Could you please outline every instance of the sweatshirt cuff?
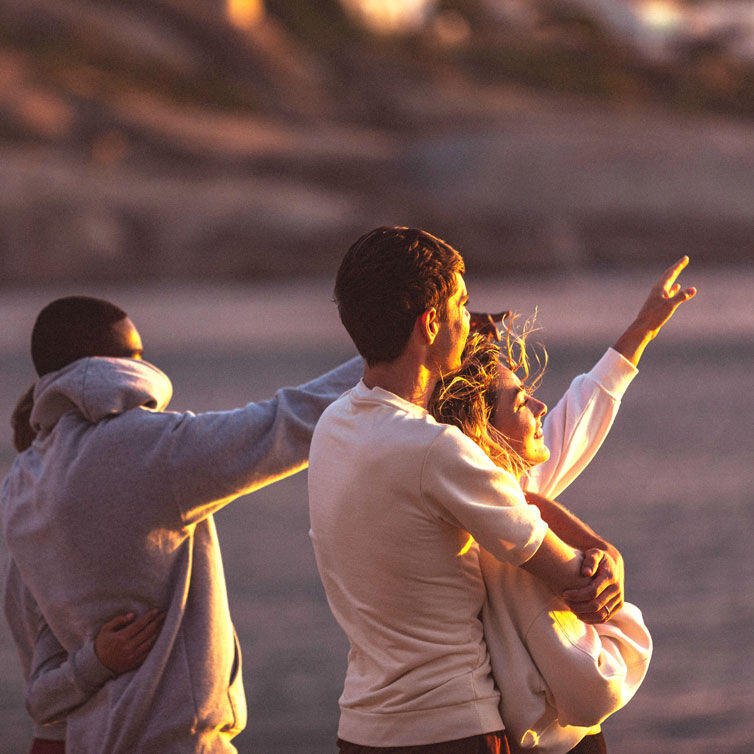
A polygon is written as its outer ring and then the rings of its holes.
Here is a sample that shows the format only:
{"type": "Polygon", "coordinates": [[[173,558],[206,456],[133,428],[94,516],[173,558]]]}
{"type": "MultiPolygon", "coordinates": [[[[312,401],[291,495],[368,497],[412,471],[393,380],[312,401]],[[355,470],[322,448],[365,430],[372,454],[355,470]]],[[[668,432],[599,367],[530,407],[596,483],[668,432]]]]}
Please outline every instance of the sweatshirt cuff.
{"type": "Polygon", "coordinates": [[[74,675],[77,684],[82,689],[94,691],[116,675],[100,661],[96,654],[94,646],[94,640],[90,639],[77,651],[71,655],[74,675]]]}
{"type": "Polygon", "coordinates": [[[638,373],[638,369],[628,360],[613,348],[610,347],[589,373],[611,396],[617,399],[621,398],[631,382],[638,373]]]}

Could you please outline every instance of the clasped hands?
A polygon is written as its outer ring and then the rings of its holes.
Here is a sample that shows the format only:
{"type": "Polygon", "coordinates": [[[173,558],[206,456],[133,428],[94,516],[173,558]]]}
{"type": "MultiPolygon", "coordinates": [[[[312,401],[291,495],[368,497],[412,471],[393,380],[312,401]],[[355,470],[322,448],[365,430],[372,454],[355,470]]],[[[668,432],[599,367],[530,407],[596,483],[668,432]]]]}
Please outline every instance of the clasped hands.
{"type": "Polygon", "coordinates": [[[607,549],[591,548],[585,551],[581,569],[581,575],[591,579],[587,585],[576,589],[566,590],[561,596],[574,614],[585,623],[592,624],[605,623],[624,603],[624,567],[622,555],[611,545],[606,544],[607,549]]]}

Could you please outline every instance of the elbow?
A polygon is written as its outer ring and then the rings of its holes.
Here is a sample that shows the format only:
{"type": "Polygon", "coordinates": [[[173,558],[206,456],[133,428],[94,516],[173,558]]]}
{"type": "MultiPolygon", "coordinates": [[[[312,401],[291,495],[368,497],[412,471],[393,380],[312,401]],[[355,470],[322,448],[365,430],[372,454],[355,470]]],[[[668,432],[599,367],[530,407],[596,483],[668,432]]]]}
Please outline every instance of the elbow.
{"type": "Polygon", "coordinates": [[[28,691],[25,697],[25,707],[29,715],[34,722],[40,725],[47,725],[62,722],[64,721],[64,715],[44,704],[37,694],[32,691],[28,691]]]}
{"type": "Polygon", "coordinates": [[[585,727],[591,727],[599,724],[610,715],[621,708],[626,703],[623,697],[621,684],[606,683],[602,684],[596,684],[590,689],[583,689],[584,693],[574,694],[557,707],[558,711],[558,718],[561,724],[585,727]]]}

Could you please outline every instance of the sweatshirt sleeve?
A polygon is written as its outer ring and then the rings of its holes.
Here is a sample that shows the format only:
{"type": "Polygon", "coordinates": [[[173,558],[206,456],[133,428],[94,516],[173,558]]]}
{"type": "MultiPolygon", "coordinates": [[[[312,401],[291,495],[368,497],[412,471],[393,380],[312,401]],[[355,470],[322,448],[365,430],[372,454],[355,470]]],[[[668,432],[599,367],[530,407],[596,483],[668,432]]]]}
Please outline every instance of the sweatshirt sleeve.
{"type": "Polygon", "coordinates": [[[64,721],[67,714],[86,702],[107,680],[114,677],[113,673],[100,662],[94,649],[94,640],[90,639],[78,650],[69,655],[59,643],[46,622],[40,616],[40,626],[33,652],[29,678],[27,683],[25,696],[26,708],[33,720],[40,725],[64,721]]]}
{"type": "Polygon", "coordinates": [[[4,601],[5,614],[18,650],[25,681],[25,705],[36,726],[36,732],[43,737],[60,738],[63,731],[59,728],[45,730],[39,726],[63,722],[68,713],[82,704],[107,680],[114,676],[96,657],[93,640],[88,640],[82,648],[70,655],[59,642],[46,622],[33,596],[24,584],[14,561],[10,559],[6,567],[4,601]]]}
{"type": "Polygon", "coordinates": [[[487,553],[480,552],[480,562],[489,597],[483,612],[483,622],[495,680],[501,692],[501,710],[508,732],[518,745],[525,748],[537,745],[542,752],[567,751],[591,728],[628,703],[644,680],[652,652],[652,641],[639,609],[628,602],[605,625],[584,624],[570,612],[565,604],[529,573],[495,562],[487,553]]]}
{"type": "Polygon", "coordinates": [[[357,383],[363,372],[363,360],[357,357],[316,379],[299,386],[280,389],[272,399],[231,411],[181,415],[171,429],[169,460],[174,495],[185,524],[191,524],[206,517],[239,495],[245,494],[299,471],[307,465],[312,432],[321,414],[328,405],[357,383]]]}
{"type": "Polygon", "coordinates": [[[543,428],[545,445],[550,449],[550,458],[545,462],[533,468],[522,484],[524,489],[554,498],[573,482],[592,459],[608,434],[620,406],[620,401],[628,386],[639,371],[634,366],[614,349],[610,348],[590,372],[578,376],[573,380],[566,393],[546,417],[543,428]]]}
{"type": "Polygon", "coordinates": [[[591,626],[582,622],[556,597],[548,610],[543,610],[527,630],[524,641],[545,681],[561,725],[591,726],[602,722],[606,717],[623,707],[634,695],[645,676],[651,656],[652,643],[639,609],[628,602],[604,625],[591,626]]]}
{"type": "Polygon", "coordinates": [[[519,486],[512,476],[495,465],[476,444],[454,427],[444,427],[430,447],[425,459],[421,477],[422,500],[429,514],[469,533],[475,540],[498,560],[518,565],[528,560],[538,549],[548,528],[534,505],[527,505],[519,486]]]}

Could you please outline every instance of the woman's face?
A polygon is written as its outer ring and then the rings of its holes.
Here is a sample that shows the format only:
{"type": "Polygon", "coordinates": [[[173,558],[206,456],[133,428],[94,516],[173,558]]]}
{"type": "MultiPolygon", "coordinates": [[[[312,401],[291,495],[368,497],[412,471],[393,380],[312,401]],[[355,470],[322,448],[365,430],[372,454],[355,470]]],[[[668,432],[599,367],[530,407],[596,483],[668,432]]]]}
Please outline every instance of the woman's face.
{"type": "Polygon", "coordinates": [[[491,424],[505,436],[511,446],[529,467],[542,463],[549,458],[550,452],[544,443],[541,422],[547,410],[546,405],[532,396],[527,394],[516,375],[510,370],[501,366],[501,373],[498,391],[498,397],[491,424]]]}

